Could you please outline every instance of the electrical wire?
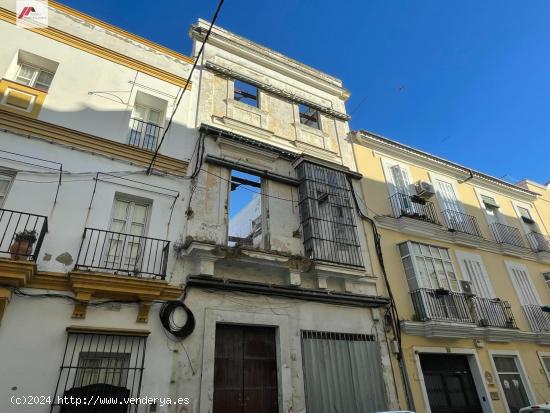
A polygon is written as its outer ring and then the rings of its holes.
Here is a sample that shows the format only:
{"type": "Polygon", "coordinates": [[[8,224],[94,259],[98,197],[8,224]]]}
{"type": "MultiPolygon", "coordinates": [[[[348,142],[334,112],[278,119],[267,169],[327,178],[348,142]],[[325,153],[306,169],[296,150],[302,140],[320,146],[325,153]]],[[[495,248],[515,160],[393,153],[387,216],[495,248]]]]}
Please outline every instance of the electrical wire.
{"type": "Polygon", "coordinates": [[[191,334],[195,328],[195,319],[193,314],[183,301],[175,300],[163,303],[159,312],[159,318],[165,330],[177,339],[182,340],[191,334]],[[174,314],[179,309],[183,310],[187,316],[185,324],[181,326],[174,322],[174,314]]]}
{"type": "Polygon", "coordinates": [[[374,220],[362,212],[359,203],[358,198],[352,186],[351,178],[348,177],[348,181],[351,188],[352,195],[357,209],[361,217],[369,222],[372,228],[374,239],[375,251],[383,277],[384,282],[390,301],[390,305],[387,312],[391,315],[390,320],[390,324],[393,334],[398,346],[398,350],[397,359],[402,372],[405,388],[405,393],[407,400],[408,407],[410,410],[414,410],[414,403],[406,376],[403,372],[405,368],[402,346],[402,334],[399,316],[395,300],[388,277],[385,266],[382,247],[381,244],[381,236],[374,220]]]}
{"type": "Polygon", "coordinates": [[[222,6],[225,0],[219,0],[217,7],[199,51],[196,57],[186,82],[185,87],[179,97],[175,105],[168,122],[165,128],[161,139],[159,144],[156,149],[147,170],[147,174],[150,174],[155,161],[161,147],[163,143],[167,133],[172,123],[175,114],[188,87],[195,69],[204,49],[213,27],[217,19],[222,6]]]}

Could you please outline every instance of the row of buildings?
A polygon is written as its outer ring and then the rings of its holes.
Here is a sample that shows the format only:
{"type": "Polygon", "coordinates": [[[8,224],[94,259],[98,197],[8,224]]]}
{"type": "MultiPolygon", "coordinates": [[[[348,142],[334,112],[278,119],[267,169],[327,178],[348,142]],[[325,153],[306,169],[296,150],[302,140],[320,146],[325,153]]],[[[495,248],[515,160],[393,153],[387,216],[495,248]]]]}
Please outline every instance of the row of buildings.
{"type": "Polygon", "coordinates": [[[420,413],[517,412],[520,407],[550,399],[550,261],[550,188],[527,180],[514,185],[364,130],[350,131],[345,103],[349,95],[339,80],[218,27],[213,28],[191,78],[187,80],[210,23],[200,20],[189,29],[194,52],[188,57],[50,0],[48,28],[17,29],[14,0],[1,0],[0,5],[0,269],[0,399],[4,410],[18,412],[369,412],[410,409],[420,413]],[[95,397],[141,397],[140,404],[78,406],[63,399],[71,396],[83,404],[95,397]]]}

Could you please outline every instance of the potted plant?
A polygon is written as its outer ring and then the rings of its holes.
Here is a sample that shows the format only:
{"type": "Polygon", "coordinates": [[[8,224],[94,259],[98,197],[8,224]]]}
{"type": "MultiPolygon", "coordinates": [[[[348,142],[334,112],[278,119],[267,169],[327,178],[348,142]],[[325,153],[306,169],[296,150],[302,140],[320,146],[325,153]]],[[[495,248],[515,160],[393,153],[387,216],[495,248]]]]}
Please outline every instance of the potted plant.
{"type": "Polygon", "coordinates": [[[29,230],[25,229],[25,230],[15,234],[13,242],[9,250],[11,254],[11,258],[14,260],[25,260],[32,254],[33,246],[37,239],[37,234],[36,230],[29,230]]]}

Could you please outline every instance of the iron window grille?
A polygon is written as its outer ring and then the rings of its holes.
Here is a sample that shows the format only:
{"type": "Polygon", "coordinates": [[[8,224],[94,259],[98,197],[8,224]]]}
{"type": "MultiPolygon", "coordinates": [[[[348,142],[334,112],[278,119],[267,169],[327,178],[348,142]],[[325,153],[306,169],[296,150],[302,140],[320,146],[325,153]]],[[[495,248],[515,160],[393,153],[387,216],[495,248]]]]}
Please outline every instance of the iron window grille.
{"type": "Polygon", "coordinates": [[[303,230],[303,239],[305,255],[314,260],[356,266],[363,266],[360,245],[356,228],[350,184],[345,174],[328,168],[307,162],[302,162],[297,168],[298,177],[300,181],[299,188],[299,206],[301,223],[303,230]]]}
{"type": "Polygon", "coordinates": [[[60,373],[51,407],[49,412],[64,413],[88,412],[101,413],[123,413],[137,412],[139,405],[128,405],[128,398],[139,398],[145,359],[147,333],[142,332],[114,334],[107,332],[88,331],[69,327],[60,373]],[[81,400],[80,406],[70,402],[70,397],[81,400]],[[84,401],[89,404],[84,406],[84,401]]]}
{"type": "Polygon", "coordinates": [[[152,122],[147,122],[137,118],[131,118],[130,123],[130,129],[129,144],[140,148],[152,151],[157,149],[159,137],[162,135],[163,128],[157,124],[152,122]]]}

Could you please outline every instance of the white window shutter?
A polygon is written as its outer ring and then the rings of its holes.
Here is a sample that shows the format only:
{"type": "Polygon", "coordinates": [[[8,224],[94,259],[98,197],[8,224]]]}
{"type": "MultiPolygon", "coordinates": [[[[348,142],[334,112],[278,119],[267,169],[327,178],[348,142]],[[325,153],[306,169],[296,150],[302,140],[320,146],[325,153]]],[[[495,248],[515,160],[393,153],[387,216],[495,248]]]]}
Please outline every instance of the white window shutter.
{"type": "Polygon", "coordinates": [[[456,252],[462,274],[465,279],[471,283],[473,292],[478,296],[484,298],[495,298],[495,294],[492,287],[488,274],[484,265],[482,259],[479,255],[460,251],[456,252]]]}
{"type": "Polygon", "coordinates": [[[449,210],[461,213],[463,212],[462,206],[456,195],[453,185],[449,182],[444,181],[440,179],[435,179],[435,186],[441,203],[444,210],[449,210]]]}
{"type": "Polygon", "coordinates": [[[522,305],[541,305],[541,301],[529,275],[527,267],[522,264],[514,262],[506,262],[506,266],[519,299],[522,305]]]}

